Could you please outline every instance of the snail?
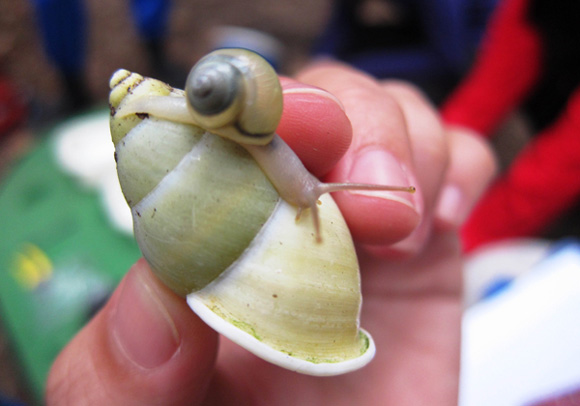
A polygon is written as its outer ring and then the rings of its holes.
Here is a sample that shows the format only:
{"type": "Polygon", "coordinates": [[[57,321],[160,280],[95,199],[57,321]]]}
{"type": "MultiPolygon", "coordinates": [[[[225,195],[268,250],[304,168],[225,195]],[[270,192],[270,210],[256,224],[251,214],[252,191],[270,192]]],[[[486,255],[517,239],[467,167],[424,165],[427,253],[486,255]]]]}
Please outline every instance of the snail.
{"type": "Polygon", "coordinates": [[[144,256],[159,279],[178,294],[184,296],[194,312],[216,331],[267,361],[291,370],[312,375],[337,375],[361,368],[374,357],[375,346],[371,336],[359,326],[361,298],[359,269],[353,242],[343,217],[328,192],[351,189],[394,190],[413,192],[414,188],[356,184],[324,184],[310,174],[290,148],[275,132],[282,113],[282,90],[275,71],[263,58],[250,51],[238,49],[222,49],[205,56],[191,69],[183,92],[157,80],[124,70],[115,71],[110,81],[111,132],[121,187],[133,214],[135,237],[144,256]]]}

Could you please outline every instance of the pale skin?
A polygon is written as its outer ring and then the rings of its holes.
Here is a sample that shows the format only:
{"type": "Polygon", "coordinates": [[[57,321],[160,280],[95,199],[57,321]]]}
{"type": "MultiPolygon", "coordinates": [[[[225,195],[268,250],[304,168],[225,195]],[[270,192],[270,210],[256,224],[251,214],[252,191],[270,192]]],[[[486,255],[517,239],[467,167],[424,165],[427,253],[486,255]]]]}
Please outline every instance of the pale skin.
{"type": "Polygon", "coordinates": [[[495,171],[491,150],[477,138],[444,132],[434,109],[416,89],[401,83],[379,82],[343,65],[329,63],[309,67],[296,76],[300,83],[284,79],[285,107],[278,133],[297,153],[310,171],[327,182],[358,182],[417,186],[417,194],[384,192],[377,198],[354,192],[335,193],[335,197],[353,233],[359,252],[364,299],[361,324],[375,337],[378,355],[366,368],[342,376],[322,378],[301,375],[273,366],[219,337],[188,308],[184,300],[159,283],[143,260],[132,267],[108,303],[59,355],[50,373],[47,391],[47,405],[85,404],[130,405],[331,405],[453,405],[457,403],[461,305],[461,259],[457,230],[495,171]],[[339,99],[345,111],[331,98],[309,90],[304,83],[327,89],[339,99]]]}

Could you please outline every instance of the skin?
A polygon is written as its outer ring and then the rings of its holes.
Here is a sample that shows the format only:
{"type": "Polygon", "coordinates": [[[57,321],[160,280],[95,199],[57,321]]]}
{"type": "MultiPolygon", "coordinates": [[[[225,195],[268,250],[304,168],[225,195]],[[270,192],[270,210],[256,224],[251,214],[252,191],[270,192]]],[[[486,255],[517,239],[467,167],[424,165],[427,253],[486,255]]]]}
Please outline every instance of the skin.
{"type": "Polygon", "coordinates": [[[417,187],[415,195],[381,192],[379,198],[349,191],[334,194],[353,232],[360,258],[364,301],[361,324],[373,335],[377,345],[377,356],[365,369],[337,377],[316,378],[293,373],[269,364],[222,338],[200,321],[183,300],[172,293],[153,276],[144,260],[133,265],[107,304],[58,356],[49,375],[46,404],[169,405],[356,405],[453,405],[457,403],[459,364],[461,305],[461,257],[457,230],[496,169],[489,148],[478,139],[462,134],[444,132],[434,109],[419,91],[403,83],[379,82],[345,66],[329,62],[308,67],[297,76],[298,82],[283,78],[285,93],[284,113],[278,131],[314,174],[329,182],[353,181],[370,183],[411,184],[417,187]],[[340,106],[333,97],[310,93],[305,83],[328,90],[340,100],[340,106]]]}

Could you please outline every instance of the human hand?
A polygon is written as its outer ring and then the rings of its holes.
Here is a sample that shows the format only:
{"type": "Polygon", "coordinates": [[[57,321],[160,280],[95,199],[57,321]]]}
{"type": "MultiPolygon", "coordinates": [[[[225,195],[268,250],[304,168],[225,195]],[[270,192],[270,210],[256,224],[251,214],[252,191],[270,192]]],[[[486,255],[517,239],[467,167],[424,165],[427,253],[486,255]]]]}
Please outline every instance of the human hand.
{"type": "Polygon", "coordinates": [[[364,301],[361,324],[375,337],[377,356],[366,368],[345,375],[321,378],[297,374],[267,363],[225,339],[218,344],[218,336],[191,311],[185,302],[158,281],[144,261],[139,261],[129,272],[104,308],[71,342],[56,360],[49,377],[47,391],[47,405],[76,404],[138,405],[159,404],[167,405],[198,404],[214,405],[355,404],[455,404],[457,394],[461,305],[460,253],[456,230],[462,220],[452,214],[469,209],[491,176],[493,166],[490,152],[475,140],[451,137],[443,131],[434,110],[416,90],[399,83],[379,83],[342,65],[327,64],[310,67],[297,76],[300,81],[327,89],[339,98],[346,112],[329,96],[305,90],[305,86],[284,79],[285,109],[279,132],[297,152],[311,171],[329,181],[346,181],[417,186],[417,192],[412,195],[385,193],[380,197],[371,197],[358,193],[337,193],[335,197],[355,237],[360,258],[364,301]],[[457,164],[462,156],[472,157],[467,163],[457,164]]]}

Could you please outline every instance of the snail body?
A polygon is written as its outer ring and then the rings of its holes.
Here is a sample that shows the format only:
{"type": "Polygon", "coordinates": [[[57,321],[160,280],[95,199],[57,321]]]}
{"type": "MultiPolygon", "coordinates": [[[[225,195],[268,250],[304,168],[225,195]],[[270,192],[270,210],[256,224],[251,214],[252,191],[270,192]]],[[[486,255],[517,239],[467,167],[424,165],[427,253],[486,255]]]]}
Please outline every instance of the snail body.
{"type": "MultiPolygon", "coordinates": [[[[201,60],[192,70],[184,92],[159,81],[123,70],[117,71],[110,80],[111,129],[121,187],[133,214],[135,237],[145,258],[158,277],[176,293],[186,297],[190,307],[212,328],[260,357],[285,368],[311,375],[335,375],[361,368],[374,357],[375,347],[371,336],[359,326],[361,298],[359,269],[353,242],[343,217],[328,191],[346,189],[344,184],[322,184],[307,171],[299,160],[275,132],[282,110],[280,85],[272,68],[255,54],[241,50],[219,50],[201,60]],[[227,86],[213,94],[212,79],[219,86],[229,82],[220,73],[230,78],[239,90],[231,93],[227,86]],[[211,70],[224,61],[234,67],[218,68],[217,74],[211,70]],[[199,66],[212,72],[199,79],[199,66]],[[207,105],[190,97],[208,98],[207,105]],[[290,169],[280,175],[280,164],[290,169]]],[[[356,188],[393,189],[365,185],[356,188]]]]}

